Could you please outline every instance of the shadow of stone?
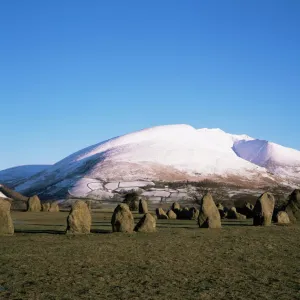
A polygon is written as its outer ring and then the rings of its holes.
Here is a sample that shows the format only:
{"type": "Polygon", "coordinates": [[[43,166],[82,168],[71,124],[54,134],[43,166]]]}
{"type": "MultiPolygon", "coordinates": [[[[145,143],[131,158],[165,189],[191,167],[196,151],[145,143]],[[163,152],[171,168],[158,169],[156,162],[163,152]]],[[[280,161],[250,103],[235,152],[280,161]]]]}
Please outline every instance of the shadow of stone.
{"type": "Polygon", "coordinates": [[[188,226],[192,226],[197,225],[197,224],[196,220],[195,222],[189,222],[191,223],[185,222],[187,223],[173,222],[162,222],[159,220],[158,222],[157,220],[157,225],[164,225],[168,226],[167,225],[179,227],[181,228],[181,226],[185,226],[184,227],[188,226]]]}
{"type": "Polygon", "coordinates": [[[34,226],[49,227],[47,226],[52,227],[66,227],[66,225],[64,224],[59,225],[49,224],[30,224],[32,223],[28,224],[29,223],[25,224],[29,226],[34,226]]]}
{"type": "Polygon", "coordinates": [[[193,230],[199,228],[198,226],[186,226],[166,225],[168,224],[161,226],[161,224],[157,224],[156,228],[157,227],[159,229],[182,229],[193,230]]]}
{"type": "Polygon", "coordinates": [[[92,222],[92,225],[99,225],[107,227],[111,227],[111,223],[109,222],[92,222]]]}
{"type": "Polygon", "coordinates": [[[49,234],[60,235],[65,234],[65,230],[47,230],[31,229],[15,229],[15,233],[19,233],[32,234],[49,234]]]}
{"type": "Polygon", "coordinates": [[[250,224],[236,223],[230,222],[232,223],[222,223],[221,225],[224,227],[229,227],[233,226],[237,227],[238,226],[244,227],[246,226],[251,227],[254,225],[250,224]]]}
{"type": "Polygon", "coordinates": [[[90,233],[91,231],[91,233],[102,234],[108,234],[113,232],[111,230],[101,229],[91,229],[90,233]]]}

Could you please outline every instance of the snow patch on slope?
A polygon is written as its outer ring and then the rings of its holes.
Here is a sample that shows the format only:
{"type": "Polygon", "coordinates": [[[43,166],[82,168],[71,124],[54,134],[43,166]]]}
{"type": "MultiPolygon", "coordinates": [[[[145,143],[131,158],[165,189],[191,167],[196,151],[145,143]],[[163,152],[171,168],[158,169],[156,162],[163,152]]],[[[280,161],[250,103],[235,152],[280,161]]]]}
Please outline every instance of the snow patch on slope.
{"type": "Polygon", "coordinates": [[[233,148],[236,154],[240,157],[250,162],[255,164],[267,168],[271,172],[279,175],[290,176],[296,176],[300,174],[300,151],[282,146],[275,143],[269,142],[265,140],[257,140],[243,141],[239,141],[234,144],[233,148]]]}

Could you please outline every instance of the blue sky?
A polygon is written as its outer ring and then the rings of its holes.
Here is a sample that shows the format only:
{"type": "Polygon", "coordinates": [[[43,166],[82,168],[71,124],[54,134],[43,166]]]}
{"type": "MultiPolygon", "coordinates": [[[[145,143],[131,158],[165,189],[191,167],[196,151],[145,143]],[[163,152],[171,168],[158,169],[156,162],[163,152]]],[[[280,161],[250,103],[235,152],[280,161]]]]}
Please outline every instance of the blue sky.
{"type": "Polygon", "coordinates": [[[0,80],[1,128],[0,169],[25,164],[53,163],[84,147],[115,136],[155,125],[185,123],[197,127],[218,127],[230,133],[244,133],[258,138],[270,140],[300,150],[299,130],[300,92],[300,1],[296,0],[229,0],[209,1],[191,0],[113,1],[22,0],[10,1],[0,2],[0,80]]]}

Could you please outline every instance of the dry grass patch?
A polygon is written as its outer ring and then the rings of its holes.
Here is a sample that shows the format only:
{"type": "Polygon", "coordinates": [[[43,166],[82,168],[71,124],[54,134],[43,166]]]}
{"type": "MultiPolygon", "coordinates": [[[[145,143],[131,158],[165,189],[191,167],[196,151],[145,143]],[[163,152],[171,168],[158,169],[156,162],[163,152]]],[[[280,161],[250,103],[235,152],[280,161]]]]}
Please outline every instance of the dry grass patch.
{"type": "MultiPolygon", "coordinates": [[[[300,226],[282,226],[258,227],[250,226],[252,220],[224,222],[222,230],[198,229],[196,221],[182,220],[157,220],[158,233],[108,234],[111,230],[110,222],[111,212],[93,212],[92,230],[97,233],[81,236],[67,236],[61,233],[65,230],[67,213],[30,213],[14,212],[13,217],[17,233],[11,237],[0,237],[0,299],[125,299],[227,299],[300,299],[300,226]]],[[[135,214],[136,222],[142,216],[135,214]]]]}

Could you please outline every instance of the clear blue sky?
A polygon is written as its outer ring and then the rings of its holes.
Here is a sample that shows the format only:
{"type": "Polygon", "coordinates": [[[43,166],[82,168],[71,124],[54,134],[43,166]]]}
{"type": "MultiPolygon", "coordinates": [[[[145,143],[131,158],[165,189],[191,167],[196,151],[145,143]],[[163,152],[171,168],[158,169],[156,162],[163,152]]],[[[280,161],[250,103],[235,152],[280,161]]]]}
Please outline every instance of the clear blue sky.
{"type": "Polygon", "coordinates": [[[53,163],[82,148],[112,137],[154,125],[184,123],[197,127],[218,127],[230,133],[245,133],[252,136],[300,149],[300,0],[224,0],[215,1],[187,0],[115,1],[17,0],[13,1],[3,0],[0,4],[0,95],[1,111],[0,120],[1,130],[0,169],[25,164],[53,163]]]}

